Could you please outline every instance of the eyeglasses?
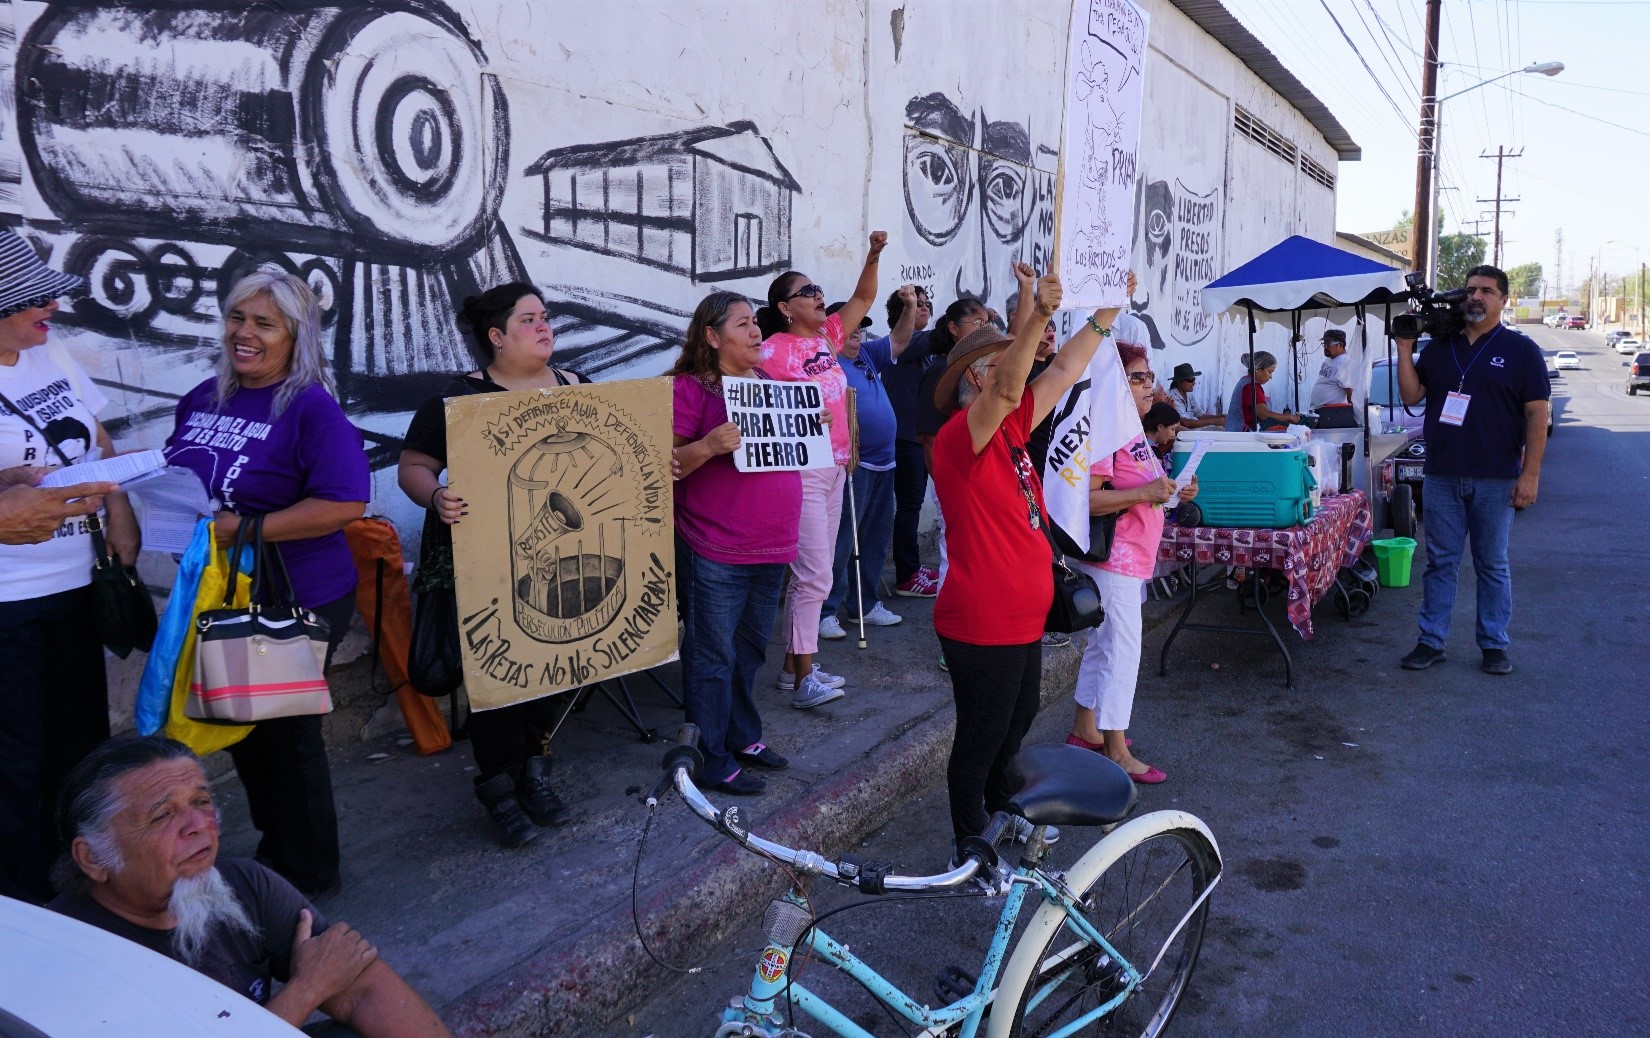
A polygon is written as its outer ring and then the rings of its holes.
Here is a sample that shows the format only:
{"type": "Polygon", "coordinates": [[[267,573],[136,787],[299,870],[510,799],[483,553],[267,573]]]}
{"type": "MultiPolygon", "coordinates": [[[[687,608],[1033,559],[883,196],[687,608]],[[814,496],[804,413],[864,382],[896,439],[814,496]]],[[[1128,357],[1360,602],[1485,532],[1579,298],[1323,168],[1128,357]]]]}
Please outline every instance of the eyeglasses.
{"type": "Polygon", "coordinates": [[[1151,385],[1155,383],[1155,374],[1150,371],[1127,373],[1128,381],[1133,385],[1151,385]]]}
{"type": "Polygon", "coordinates": [[[800,297],[815,298],[813,299],[823,298],[824,294],[824,289],[819,285],[810,283],[797,290],[797,291],[786,297],[786,301],[800,297]]]}

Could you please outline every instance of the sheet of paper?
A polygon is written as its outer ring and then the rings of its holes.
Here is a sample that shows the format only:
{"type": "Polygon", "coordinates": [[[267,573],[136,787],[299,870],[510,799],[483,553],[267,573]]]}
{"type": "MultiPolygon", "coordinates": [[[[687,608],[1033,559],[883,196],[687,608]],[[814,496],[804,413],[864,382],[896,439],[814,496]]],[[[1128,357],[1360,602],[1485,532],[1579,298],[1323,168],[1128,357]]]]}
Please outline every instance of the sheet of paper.
{"type": "Polygon", "coordinates": [[[784,382],[728,376],[721,381],[729,420],[740,426],[740,447],[733,452],[734,467],[740,472],[755,472],[830,468],[834,461],[829,429],[819,418],[825,405],[819,384],[812,382],[784,382]]]}
{"type": "Polygon", "coordinates": [[[99,460],[87,461],[53,470],[40,481],[40,487],[64,487],[86,482],[115,482],[124,485],[152,476],[167,466],[165,455],[160,450],[150,450],[99,460]]]}
{"type": "Polygon", "coordinates": [[[144,549],[180,555],[188,549],[198,518],[212,513],[210,501],[198,475],[186,468],[170,466],[151,473],[148,477],[124,485],[137,510],[144,549]]]}
{"type": "Polygon", "coordinates": [[[1190,483],[1209,447],[1209,440],[1197,441],[1182,470],[1175,480],[1175,493],[1165,505],[1165,509],[1171,509],[1179,504],[1181,494],[1190,483]]]}

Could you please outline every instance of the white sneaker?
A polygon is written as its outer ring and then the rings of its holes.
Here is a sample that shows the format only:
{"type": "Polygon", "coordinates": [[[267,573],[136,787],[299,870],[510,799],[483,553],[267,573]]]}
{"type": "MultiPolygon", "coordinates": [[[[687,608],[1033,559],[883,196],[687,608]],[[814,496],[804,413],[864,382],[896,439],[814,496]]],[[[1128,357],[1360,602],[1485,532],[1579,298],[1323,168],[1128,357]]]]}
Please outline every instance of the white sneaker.
{"type": "Polygon", "coordinates": [[[842,640],[849,636],[837,616],[826,616],[821,619],[819,626],[819,637],[828,640],[842,640]]]}
{"type": "MultiPolygon", "coordinates": [[[[846,678],[830,674],[815,664],[808,679],[819,681],[833,689],[842,688],[846,683],[846,678]]],[[[776,680],[776,688],[781,691],[791,692],[796,690],[797,684],[794,676],[782,670],[778,674],[776,680]]]]}
{"type": "Polygon", "coordinates": [[[864,617],[864,621],[867,625],[876,626],[893,626],[901,623],[903,618],[889,611],[882,603],[878,602],[873,609],[867,612],[864,617]]]}
{"type": "Polygon", "coordinates": [[[806,676],[792,698],[791,706],[797,709],[810,709],[843,698],[845,694],[840,687],[830,686],[820,679],[816,668],[816,672],[806,676]]]}
{"type": "MultiPolygon", "coordinates": [[[[1014,816],[1011,820],[1011,824],[1004,830],[1003,837],[1022,844],[1028,841],[1035,826],[1023,817],[1014,816]]],[[[1058,827],[1050,825],[1045,827],[1043,839],[1046,845],[1052,845],[1060,839],[1060,833],[1058,827]]]]}

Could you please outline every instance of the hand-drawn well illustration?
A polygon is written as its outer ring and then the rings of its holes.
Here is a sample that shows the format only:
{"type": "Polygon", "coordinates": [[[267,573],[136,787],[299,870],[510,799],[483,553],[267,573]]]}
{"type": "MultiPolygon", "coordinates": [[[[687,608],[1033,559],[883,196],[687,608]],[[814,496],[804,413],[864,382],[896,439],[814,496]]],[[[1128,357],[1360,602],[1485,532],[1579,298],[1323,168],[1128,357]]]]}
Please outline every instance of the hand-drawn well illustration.
{"type": "Polygon", "coordinates": [[[567,386],[546,392],[494,393],[454,398],[447,403],[449,472],[471,507],[468,517],[454,527],[454,549],[467,687],[478,709],[493,708],[653,667],[674,657],[676,645],[672,503],[669,471],[671,394],[667,378],[567,386]]]}
{"type": "Polygon", "coordinates": [[[565,644],[593,634],[610,624],[625,602],[625,524],[635,517],[615,512],[627,503],[618,484],[625,470],[614,447],[586,433],[561,428],[529,447],[509,470],[509,521],[516,620],[524,632],[541,641],[565,644]]]}

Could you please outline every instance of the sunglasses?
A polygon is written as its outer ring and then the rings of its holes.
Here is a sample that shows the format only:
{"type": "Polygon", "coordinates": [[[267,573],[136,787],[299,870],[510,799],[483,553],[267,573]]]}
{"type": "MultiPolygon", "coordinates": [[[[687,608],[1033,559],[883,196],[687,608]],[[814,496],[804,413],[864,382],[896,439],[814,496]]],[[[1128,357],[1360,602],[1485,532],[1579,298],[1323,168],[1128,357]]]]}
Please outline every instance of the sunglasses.
{"type": "Polygon", "coordinates": [[[1155,383],[1155,374],[1149,370],[1142,372],[1138,372],[1128,373],[1127,377],[1129,382],[1133,385],[1150,385],[1155,383]]]}
{"type": "Polygon", "coordinates": [[[786,297],[786,301],[800,297],[804,297],[818,299],[824,297],[824,289],[819,285],[810,283],[802,287],[790,295],[786,297]]]}

